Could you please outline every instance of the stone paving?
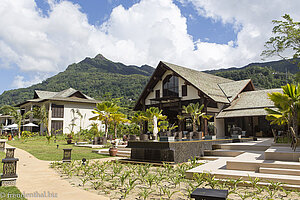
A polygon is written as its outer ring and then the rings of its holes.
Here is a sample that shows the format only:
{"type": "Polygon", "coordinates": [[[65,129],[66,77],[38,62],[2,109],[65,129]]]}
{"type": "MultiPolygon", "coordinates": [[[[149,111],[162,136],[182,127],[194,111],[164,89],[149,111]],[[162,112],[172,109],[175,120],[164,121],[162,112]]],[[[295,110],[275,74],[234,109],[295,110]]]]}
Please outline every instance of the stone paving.
{"type": "MultiPolygon", "coordinates": [[[[102,196],[89,192],[77,187],[73,187],[68,181],[63,179],[52,169],[49,166],[50,161],[43,161],[36,158],[29,153],[23,150],[17,148],[15,152],[15,157],[19,159],[17,170],[18,177],[17,182],[17,186],[22,193],[24,193],[26,198],[30,200],[39,199],[47,199],[70,200],[78,200],[82,199],[95,200],[103,199],[104,200],[109,198],[102,196]]],[[[104,158],[108,160],[112,158],[110,158],[104,158]]]]}

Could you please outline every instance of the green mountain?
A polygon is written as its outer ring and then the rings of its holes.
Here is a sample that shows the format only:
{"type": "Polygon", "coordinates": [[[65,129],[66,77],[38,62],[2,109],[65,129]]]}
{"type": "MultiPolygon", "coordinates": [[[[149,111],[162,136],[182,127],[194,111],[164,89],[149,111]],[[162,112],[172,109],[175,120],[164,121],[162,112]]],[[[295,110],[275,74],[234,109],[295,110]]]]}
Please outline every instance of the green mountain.
{"type": "MultiPolygon", "coordinates": [[[[38,84],[29,87],[6,91],[0,95],[0,106],[6,104],[15,105],[33,97],[33,91],[36,90],[61,91],[70,87],[77,89],[90,96],[97,99],[106,99],[109,92],[112,98],[123,97],[121,101],[122,105],[127,107],[131,107],[142,91],[151,75],[154,71],[154,68],[146,65],[139,67],[131,65],[128,66],[121,63],[113,62],[99,54],[94,58],[86,58],[81,62],[69,65],[66,70],[38,84]]],[[[248,79],[251,78],[256,88],[277,88],[283,85],[287,82],[291,83],[295,81],[295,75],[299,70],[296,64],[281,60],[281,61],[258,63],[252,63],[241,68],[232,68],[206,71],[206,72],[234,80],[248,79]]]]}
{"type": "Polygon", "coordinates": [[[292,60],[286,61],[284,60],[268,62],[260,63],[252,63],[248,65],[241,68],[232,68],[213,70],[205,71],[208,73],[215,74],[215,75],[234,80],[252,79],[254,86],[258,89],[263,89],[278,88],[283,85],[287,83],[295,83],[296,79],[296,75],[299,71],[297,64],[300,60],[299,60],[290,61],[292,60]]]}
{"type": "Polygon", "coordinates": [[[132,65],[128,66],[121,63],[116,63],[109,60],[100,54],[93,58],[86,58],[78,63],[69,65],[66,70],[38,84],[25,88],[16,89],[3,92],[0,96],[0,105],[8,104],[13,105],[23,102],[28,99],[33,98],[33,94],[34,90],[60,91],[71,87],[77,89],[90,96],[97,99],[103,99],[109,92],[113,98],[118,97],[124,97],[122,102],[126,104],[137,99],[143,88],[155,69],[146,65],[139,67],[132,65]]]}

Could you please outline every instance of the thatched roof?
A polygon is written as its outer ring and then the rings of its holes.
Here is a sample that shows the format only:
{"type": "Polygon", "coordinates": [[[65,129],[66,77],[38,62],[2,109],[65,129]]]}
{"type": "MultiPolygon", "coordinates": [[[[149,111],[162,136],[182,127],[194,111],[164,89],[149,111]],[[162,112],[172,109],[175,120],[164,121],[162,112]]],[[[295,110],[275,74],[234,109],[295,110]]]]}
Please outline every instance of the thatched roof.
{"type": "Polygon", "coordinates": [[[234,101],[232,103],[229,107],[225,109],[218,114],[217,118],[242,117],[240,116],[263,116],[267,115],[267,112],[263,109],[267,107],[272,108],[274,108],[274,103],[269,99],[267,94],[269,93],[278,92],[282,92],[282,89],[278,88],[277,89],[273,89],[263,90],[244,92],[238,95],[237,99],[234,101]]]}
{"type": "Polygon", "coordinates": [[[194,87],[208,98],[216,102],[228,104],[247,86],[250,85],[250,90],[255,90],[251,80],[235,81],[221,77],[206,73],[173,64],[166,62],[161,61],[158,65],[155,71],[144,89],[137,102],[134,109],[137,110],[141,109],[142,101],[148,96],[150,92],[161,78],[166,71],[169,70],[173,71],[176,75],[180,77],[194,87]]]}

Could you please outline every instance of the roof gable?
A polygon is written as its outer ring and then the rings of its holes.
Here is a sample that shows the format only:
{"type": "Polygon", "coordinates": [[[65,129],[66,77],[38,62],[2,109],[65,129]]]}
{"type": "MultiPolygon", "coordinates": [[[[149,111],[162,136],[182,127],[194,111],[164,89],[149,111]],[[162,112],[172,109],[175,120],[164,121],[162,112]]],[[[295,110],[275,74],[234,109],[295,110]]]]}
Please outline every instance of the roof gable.
{"type": "Polygon", "coordinates": [[[253,85],[251,79],[245,79],[247,80],[233,81],[219,84],[219,86],[226,96],[231,103],[237,96],[239,94],[248,86],[250,88],[252,88],[248,90],[255,90],[253,85]]]}
{"type": "Polygon", "coordinates": [[[219,84],[228,82],[232,82],[232,80],[221,77],[206,73],[195,70],[180,66],[165,62],[161,62],[171,70],[175,72],[180,76],[191,84],[196,88],[212,99],[217,102],[225,103],[229,103],[229,102],[226,96],[223,92],[218,85],[219,84]]]}

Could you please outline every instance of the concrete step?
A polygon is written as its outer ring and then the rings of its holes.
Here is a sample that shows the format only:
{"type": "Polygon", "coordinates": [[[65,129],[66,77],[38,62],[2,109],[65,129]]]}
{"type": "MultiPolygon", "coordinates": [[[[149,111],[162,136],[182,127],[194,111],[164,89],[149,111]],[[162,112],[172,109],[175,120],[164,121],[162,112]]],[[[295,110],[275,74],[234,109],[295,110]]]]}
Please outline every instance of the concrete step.
{"type": "Polygon", "coordinates": [[[244,153],[244,151],[236,150],[216,149],[218,150],[204,150],[204,156],[215,156],[230,157],[235,157],[243,153],[244,153]]]}
{"type": "MultiPolygon", "coordinates": [[[[131,151],[126,151],[118,150],[117,155],[115,156],[124,157],[130,157],[131,155],[131,151]]],[[[109,150],[107,149],[101,149],[99,150],[94,152],[96,153],[104,155],[109,155],[109,150]]]]}
{"type": "Polygon", "coordinates": [[[267,145],[258,145],[254,143],[249,145],[247,142],[247,144],[239,143],[230,143],[228,144],[219,144],[213,145],[213,148],[214,150],[218,149],[229,150],[239,150],[246,151],[244,150],[251,151],[264,151],[266,150],[271,146],[267,145]]]}
{"type": "Polygon", "coordinates": [[[300,163],[298,162],[286,162],[282,161],[262,160],[248,161],[232,160],[228,160],[226,163],[226,169],[230,170],[234,170],[251,171],[258,172],[260,167],[267,168],[274,168],[289,169],[293,169],[300,170],[300,163]]]}
{"type": "Polygon", "coordinates": [[[199,160],[206,160],[211,161],[219,159],[219,157],[211,156],[204,156],[200,157],[195,157],[199,160]]]}
{"type": "MultiPolygon", "coordinates": [[[[299,176],[291,175],[272,174],[262,173],[258,173],[246,171],[233,170],[221,169],[220,170],[211,172],[210,173],[216,177],[214,178],[223,179],[228,179],[232,178],[233,179],[237,179],[241,178],[245,181],[250,181],[249,177],[253,178],[255,177],[259,178],[261,182],[269,183],[267,182],[269,181],[280,182],[285,184],[294,185],[296,185],[300,190],[300,180],[299,176]]],[[[194,169],[186,171],[186,177],[192,180],[194,172],[195,173],[199,173],[208,172],[210,171],[198,171],[194,169]]]]}
{"type": "Polygon", "coordinates": [[[290,146],[273,146],[271,147],[265,151],[264,156],[266,160],[273,160],[288,161],[292,161],[299,162],[300,154],[300,150],[299,148],[295,150],[294,152],[290,146]]]}
{"type": "Polygon", "coordinates": [[[290,175],[300,176],[300,170],[294,169],[290,169],[274,168],[270,168],[260,167],[259,169],[259,173],[272,174],[290,175]]]}
{"type": "Polygon", "coordinates": [[[119,149],[117,150],[124,151],[131,151],[131,148],[119,147],[120,146],[116,147],[119,149]]]}

